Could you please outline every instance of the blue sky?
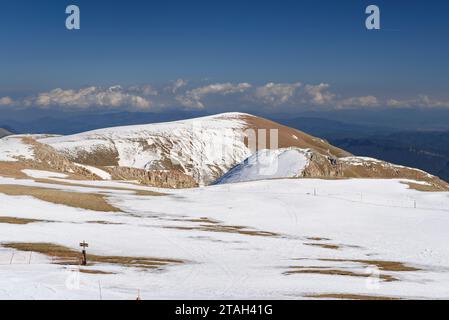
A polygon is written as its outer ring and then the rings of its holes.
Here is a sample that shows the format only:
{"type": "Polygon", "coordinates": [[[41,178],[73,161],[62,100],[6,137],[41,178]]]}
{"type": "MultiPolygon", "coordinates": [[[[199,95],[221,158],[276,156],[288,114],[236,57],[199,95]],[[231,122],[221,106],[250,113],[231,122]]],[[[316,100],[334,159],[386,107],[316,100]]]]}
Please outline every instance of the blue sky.
{"type": "MultiPolygon", "coordinates": [[[[40,93],[48,93],[57,88],[72,90],[95,87],[96,91],[81,94],[95,95],[82,101],[85,107],[114,85],[123,86],[112,90],[128,96],[122,101],[124,105],[139,97],[149,100],[148,108],[180,104],[187,108],[200,108],[244,105],[248,107],[272,102],[273,107],[291,108],[297,106],[313,107],[317,92],[329,94],[325,105],[353,106],[368,101],[370,106],[419,106],[449,107],[449,20],[447,16],[449,5],[446,1],[359,1],[355,0],[335,1],[244,1],[146,1],[140,0],[118,1],[95,0],[49,1],[2,0],[0,8],[0,98],[4,105],[26,105],[24,99],[34,106],[40,93]],[[378,31],[367,31],[364,26],[366,7],[369,3],[380,6],[382,30],[378,31]],[[81,12],[81,31],[68,31],[65,27],[65,7],[70,4],[79,5],[81,12]],[[169,97],[167,88],[178,79],[185,81],[183,98],[169,97]],[[151,86],[157,94],[144,94],[133,87],[151,86]],[[226,86],[194,91],[217,83],[226,86]],[[378,101],[368,100],[356,100],[365,97],[375,97],[378,101]]],[[[62,90],[56,99],[49,93],[51,104],[65,103],[61,97],[71,94],[62,90]]],[[[75,107],[76,102],[71,100],[67,107],[75,107]]]]}

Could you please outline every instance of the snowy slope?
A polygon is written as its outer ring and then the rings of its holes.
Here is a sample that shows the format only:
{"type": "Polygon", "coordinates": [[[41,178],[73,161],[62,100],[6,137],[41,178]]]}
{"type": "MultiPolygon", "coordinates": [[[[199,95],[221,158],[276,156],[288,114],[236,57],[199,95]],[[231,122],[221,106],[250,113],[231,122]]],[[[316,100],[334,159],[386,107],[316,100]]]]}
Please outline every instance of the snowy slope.
{"type": "Polygon", "coordinates": [[[12,184],[51,188],[93,194],[106,192],[110,202],[121,209],[122,213],[110,214],[53,204],[27,196],[8,196],[0,193],[0,215],[40,220],[24,225],[0,223],[0,297],[4,299],[99,299],[99,286],[103,299],[135,299],[139,289],[143,299],[300,299],[319,294],[346,294],[401,298],[449,298],[449,252],[447,231],[449,227],[449,194],[412,191],[398,180],[357,179],[346,180],[288,179],[229,184],[185,190],[162,190],[172,195],[162,197],[140,196],[116,188],[154,189],[111,181],[71,181],[75,186],[0,178],[0,186],[12,184]],[[77,267],[54,263],[44,255],[8,249],[1,245],[8,242],[55,243],[77,250],[81,240],[89,242],[88,254],[184,259],[187,263],[160,271],[100,263],[82,269],[98,273],[81,273],[77,267]],[[384,261],[391,261],[415,268],[406,271],[375,268],[384,261]],[[379,275],[385,278],[367,277],[370,273],[379,275]],[[310,272],[288,273],[293,270],[310,272]],[[394,281],[382,280],[394,276],[394,281]]]}
{"type": "Polygon", "coordinates": [[[210,176],[219,176],[230,168],[250,155],[249,149],[245,146],[243,131],[246,123],[238,118],[243,114],[237,113],[229,113],[223,115],[166,123],[109,128],[92,131],[69,136],[48,138],[39,140],[40,142],[48,144],[73,160],[85,164],[102,165],[110,163],[116,155],[116,166],[129,167],[150,170],[167,170],[180,167],[182,171],[194,177],[200,182],[207,182],[210,176]],[[85,155],[101,163],[85,163],[85,155]]]}
{"type": "Polygon", "coordinates": [[[27,144],[23,140],[24,136],[16,135],[18,136],[8,136],[0,139],[0,161],[4,161],[13,162],[19,161],[21,159],[29,159],[29,160],[34,158],[34,154],[32,146],[27,144]]]}
{"type": "Polygon", "coordinates": [[[268,149],[259,151],[255,154],[246,159],[246,160],[233,168],[221,178],[216,181],[216,184],[220,184],[242,182],[268,179],[297,177],[301,175],[303,171],[307,166],[310,160],[310,152],[307,150],[296,148],[285,148],[281,149],[271,150],[268,149]]]}

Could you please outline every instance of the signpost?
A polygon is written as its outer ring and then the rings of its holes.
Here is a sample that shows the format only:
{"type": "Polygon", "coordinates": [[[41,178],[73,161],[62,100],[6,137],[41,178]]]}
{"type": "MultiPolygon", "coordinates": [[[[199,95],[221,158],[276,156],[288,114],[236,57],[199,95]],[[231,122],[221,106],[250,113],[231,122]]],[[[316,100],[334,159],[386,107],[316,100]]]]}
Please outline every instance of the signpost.
{"type": "Polygon", "coordinates": [[[84,248],[82,250],[82,259],[81,263],[83,266],[87,265],[87,261],[86,248],[88,247],[88,243],[87,243],[83,240],[84,241],[80,243],[80,247],[84,248]]]}

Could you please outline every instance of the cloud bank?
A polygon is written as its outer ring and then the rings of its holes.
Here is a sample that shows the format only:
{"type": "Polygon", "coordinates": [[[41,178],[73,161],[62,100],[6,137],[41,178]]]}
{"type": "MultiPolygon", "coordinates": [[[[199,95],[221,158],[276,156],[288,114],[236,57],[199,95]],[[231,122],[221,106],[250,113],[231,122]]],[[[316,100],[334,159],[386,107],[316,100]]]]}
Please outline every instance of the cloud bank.
{"type": "Polygon", "coordinates": [[[449,101],[440,100],[424,95],[408,99],[398,99],[394,97],[382,98],[373,95],[359,96],[344,96],[333,90],[328,83],[309,84],[300,82],[253,84],[245,82],[237,83],[226,82],[195,85],[184,79],[178,79],[163,86],[157,87],[149,85],[122,86],[118,85],[109,87],[91,86],[75,89],[67,89],[57,88],[31,96],[12,98],[8,96],[0,97],[0,108],[33,108],[70,110],[74,111],[81,110],[112,109],[138,111],[162,111],[168,109],[203,110],[214,111],[235,110],[253,110],[269,112],[290,112],[319,109],[391,108],[449,108],[449,101]]]}

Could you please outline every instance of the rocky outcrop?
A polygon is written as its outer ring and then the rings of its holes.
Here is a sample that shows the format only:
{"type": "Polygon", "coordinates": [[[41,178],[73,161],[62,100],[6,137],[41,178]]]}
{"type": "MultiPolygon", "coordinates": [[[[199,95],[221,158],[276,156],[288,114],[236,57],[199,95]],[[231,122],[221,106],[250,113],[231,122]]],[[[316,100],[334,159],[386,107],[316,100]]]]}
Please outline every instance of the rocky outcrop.
{"type": "Polygon", "coordinates": [[[449,191],[449,184],[435,176],[421,170],[402,166],[371,158],[357,157],[348,157],[339,159],[339,164],[344,178],[368,178],[391,179],[407,179],[425,182],[430,186],[433,191],[449,191]]]}
{"type": "Polygon", "coordinates": [[[151,186],[163,188],[173,188],[177,189],[182,188],[190,188],[197,187],[198,184],[192,177],[178,171],[161,171],[155,170],[149,171],[141,169],[126,167],[108,167],[102,169],[108,172],[114,180],[137,180],[139,183],[151,186]]]}
{"type": "Polygon", "coordinates": [[[435,176],[429,174],[421,170],[402,166],[375,159],[359,157],[348,157],[336,158],[322,155],[312,151],[309,164],[303,172],[302,177],[307,178],[366,178],[389,179],[405,179],[426,182],[430,190],[435,191],[449,191],[449,184],[435,176]]]}
{"type": "Polygon", "coordinates": [[[101,178],[84,168],[78,166],[64,156],[59,153],[50,146],[45,144],[40,143],[31,137],[24,137],[23,141],[33,147],[34,155],[34,160],[22,160],[23,164],[28,168],[40,170],[55,171],[68,174],[75,178],[79,178],[89,180],[101,180],[101,178]]]}
{"type": "Polygon", "coordinates": [[[325,156],[317,152],[311,151],[308,166],[304,170],[301,177],[314,178],[328,178],[343,177],[344,175],[342,168],[341,162],[337,158],[329,156],[325,156]]]}

